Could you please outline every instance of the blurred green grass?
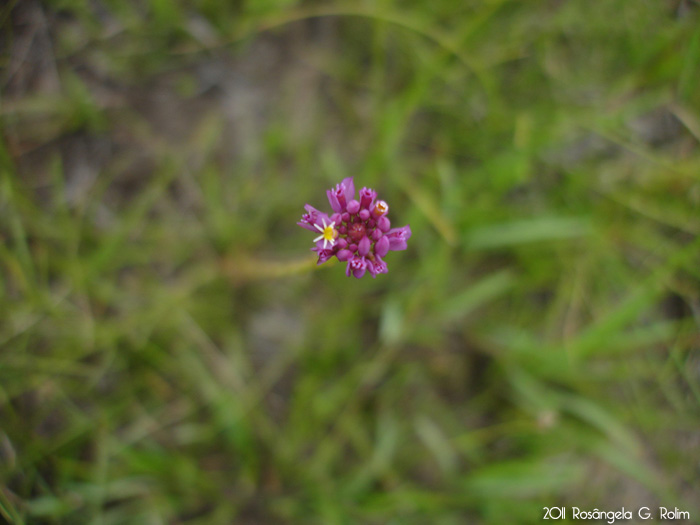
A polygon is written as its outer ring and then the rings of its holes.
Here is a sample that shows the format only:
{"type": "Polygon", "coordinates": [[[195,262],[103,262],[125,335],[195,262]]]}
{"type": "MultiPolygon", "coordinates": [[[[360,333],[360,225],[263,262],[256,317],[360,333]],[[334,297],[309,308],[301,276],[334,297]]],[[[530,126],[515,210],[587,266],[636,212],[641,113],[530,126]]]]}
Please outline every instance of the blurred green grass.
{"type": "Polygon", "coordinates": [[[536,523],[550,505],[606,509],[676,506],[698,518],[700,403],[700,236],[700,28],[698,3],[612,0],[559,2],[469,1],[324,3],[287,0],[220,2],[33,0],[3,6],[0,195],[0,512],[8,523],[256,523],[383,524],[536,523]],[[393,222],[413,228],[408,251],[389,254],[389,273],[374,279],[347,279],[341,264],[317,268],[308,252],[311,239],[295,225],[306,202],[325,210],[325,190],[349,175],[390,202],[393,222]]]}

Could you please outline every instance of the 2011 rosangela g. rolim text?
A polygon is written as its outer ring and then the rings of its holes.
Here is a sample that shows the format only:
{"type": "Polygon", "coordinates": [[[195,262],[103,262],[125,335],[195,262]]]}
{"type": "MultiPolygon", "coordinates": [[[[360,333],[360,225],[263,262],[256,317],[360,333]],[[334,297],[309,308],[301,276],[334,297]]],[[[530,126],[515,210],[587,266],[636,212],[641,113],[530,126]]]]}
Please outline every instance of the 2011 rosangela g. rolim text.
{"type": "Polygon", "coordinates": [[[548,520],[556,520],[565,519],[569,517],[576,520],[604,520],[610,524],[620,521],[630,520],[634,518],[644,520],[661,519],[683,521],[690,521],[691,517],[689,512],[681,510],[676,507],[670,509],[666,507],[660,506],[656,509],[644,506],[640,507],[635,511],[626,509],[623,507],[618,510],[582,509],[576,506],[566,507],[543,507],[544,514],[543,519],[548,520]]]}

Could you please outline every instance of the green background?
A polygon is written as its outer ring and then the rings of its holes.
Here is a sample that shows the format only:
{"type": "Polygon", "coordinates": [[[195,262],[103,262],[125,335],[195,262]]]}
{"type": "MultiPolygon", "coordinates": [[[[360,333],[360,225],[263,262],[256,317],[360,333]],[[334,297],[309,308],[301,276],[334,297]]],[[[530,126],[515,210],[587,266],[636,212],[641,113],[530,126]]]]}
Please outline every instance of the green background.
{"type": "Polygon", "coordinates": [[[700,520],[700,5],[696,2],[651,0],[315,2],[311,1],[22,0],[0,7],[1,120],[0,163],[0,516],[11,524],[525,524],[542,522],[545,506],[609,510],[648,508],[677,507],[700,520]],[[329,212],[325,191],[349,175],[390,203],[393,226],[411,225],[408,250],[387,255],[388,275],[347,279],[342,263],[314,266],[312,233],[295,226],[306,203],[329,212]]]}

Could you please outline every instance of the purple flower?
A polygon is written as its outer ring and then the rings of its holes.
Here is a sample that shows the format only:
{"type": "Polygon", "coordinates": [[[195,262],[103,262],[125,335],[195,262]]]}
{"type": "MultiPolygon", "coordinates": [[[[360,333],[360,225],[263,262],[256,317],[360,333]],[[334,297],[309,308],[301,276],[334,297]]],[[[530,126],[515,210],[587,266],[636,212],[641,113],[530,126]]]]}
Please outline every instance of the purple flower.
{"type": "Polygon", "coordinates": [[[319,257],[317,262],[317,266],[329,260],[334,255],[335,255],[332,250],[330,250],[316,247],[311,249],[313,250],[311,251],[316,251],[317,252],[319,257]]]}
{"type": "Polygon", "coordinates": [[[306,212],[297,224],[302,227],[317,234],[312,251],[317,252],[319,265],[336,256],[340,261],[347,262],[346,275],[361,278],[368,272],[374,279],[379,274],[388,272],[387,266],[383,259],[389,251],[406,249],[408,240],[411,236],[410,226],[391,229],[388,217],[389,207],[385,201],[377,199],[377,192],[364,186],[356,199],[353,177],[348,177],[326,193],[333,212],[330,216],[308,204],[304,207],[306,212]]]}
{"type": "Polygon", "coordinates": [[[367,266],[367,269],[370,273],[373,278],[376,278],[376,275],[382,273],[387,273],[388,269],[386,263],[382,260],[380,256],[376,255],[374,261],[370,261],[367,266]]]}
{"type": "Polygon", "coordinates": [[[314,242],[320,243],[316,246],[320,248],[322,242],[322,247],[325,251],[330,243],[331,248],[335,245],[335,241],[338,236],[338,231],[334,227],[336,222],[331,222],[327,225],[325,218],[322,218],[322,226],[317,225],[319,224],[314,224],[314,226],[317,230],[321,232],[321,235],[315,238],[314,242]]]}
{"type": "Polygon", "coordinates": [[[332,210],[337,213],[341,213],[345,211],[348,203],[351,199],[354,199],[355,192],[353,178],[351,177],[347,177],[333,189],[327,191],[327,194],[332,210]]]}
{"type": "Polygon", "coordinates": [[[410,226],[406,225],[406,226],[399,228],[395,228],[391,229],[387,232],[385,236],[389,239],[389,250],[393,251],[404,250],[408,247],[406,241],[410,238],[412,234],[410,226]]]}
{"type": "Polygon", "coordinates": [[[324,218],[329,224],[331,221],[326,214],[316,209],[312,206],[307,203],[304,207],[307,213],[303,214],[301,220],[297,224],[302,227],[311,231],[315,232],[317,231],[316,226],[321,225],[324,218]]]}
{"type": "Polygon", "coordinates": [[[377,198],[377,193],[373,190],[369,188],[363,187],[360,191],[360,204],[363,209],[369,209],[371,203],[377,198]]]}
{"type": "Polygon", "coordinates": [[[367,262],[364,256],[357,256],[357,255],[348,261],[348,264],[346,270],[346,275],[348,276],[352,275],[357,278],[361,278],[364,274],[367,266],[367,262]]]}

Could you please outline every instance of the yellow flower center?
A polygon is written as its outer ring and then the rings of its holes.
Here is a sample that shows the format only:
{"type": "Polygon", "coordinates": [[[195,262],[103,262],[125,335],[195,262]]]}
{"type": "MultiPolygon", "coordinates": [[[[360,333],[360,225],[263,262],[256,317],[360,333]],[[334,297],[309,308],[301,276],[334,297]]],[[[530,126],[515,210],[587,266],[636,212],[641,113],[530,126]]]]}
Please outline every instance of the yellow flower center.
{"type": "Polygon", "coordinates": [[[330,241],[334,241],[338,234],[338,233],[334,228],[332,225],[329,225],[324,228],[323,232],[323,236],[324,240],[330,241]]]}
{"type": "Polygon", "coordinates": [[[335,240],[338,236],[338,232],[334,229],[335,222],[331,222],[328,226],[325,222],[325,219],[322,219],[323,228],[317,224],[314,225],[317,230],[321,232],[321,235],[314,239],[314,242],[317,242],[322,239],[324,243],[322,248],[326,249],[329,243],[332,247],[335,243],[335,240]]]}

